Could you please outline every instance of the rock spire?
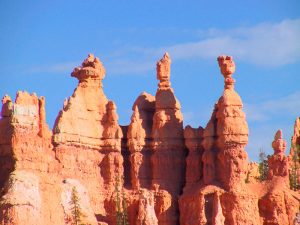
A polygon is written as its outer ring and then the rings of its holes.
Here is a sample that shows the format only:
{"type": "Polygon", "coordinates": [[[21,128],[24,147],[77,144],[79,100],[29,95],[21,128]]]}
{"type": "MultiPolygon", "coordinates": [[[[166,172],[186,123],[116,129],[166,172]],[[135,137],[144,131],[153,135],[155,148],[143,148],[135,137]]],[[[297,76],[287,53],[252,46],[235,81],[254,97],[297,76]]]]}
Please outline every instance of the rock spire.
{"type": "MultiPolygon", "coordinates": [[[[235,70],[235,64],[232,56],[219,56],[217,60],[225,85],[221,96],[214,106],[211,118],[204,129],[200,126],[193,128],[188,125],[183,129],[183,117],[180,104],[170,83],[171,61],[169,54],[165,53],[156,65],[158,84],[155,96],[142,92],[133,104],[131,121],[129,125],[121,126],[118,121],[117,104],[105,96],[102,85],[105,74],[105,68],[99,59],[91,54],[70,74],[79,81],[72,95],[65,100],[57,118],[52,133],[46,123],[45,97],[20,91],[14,101],[7,95],[3,97],[0,120],[0,224],[14,225],[31,224],[69,224],[73,223],[70,200],[75,187],[84,216],[82,223],[94,225],[117,224],[116,210],[124,213],[128,219],[128,224],[149,225],[198,225],[202,224],[233,225],[292,224],[299,207],[299,193],[289,188],[289,166],[297,169],[297,164],[291,164],[290,158],[295,155],[295,148],[291,148],[291,156],[285,156],[286,143],[280,130],[276,132],[272,146],[275,153],[268,158],[269,171],[267,179],[261,182],[254,178],[259,166],[255,163],[249,163],[245,148],[248,142],[248,127],[241,98],[234,89],[235,81],[232,77],[235,70]]],[[[300,121],[297,118],[292,139],[293,147],[299,145],[300,121]]]]}

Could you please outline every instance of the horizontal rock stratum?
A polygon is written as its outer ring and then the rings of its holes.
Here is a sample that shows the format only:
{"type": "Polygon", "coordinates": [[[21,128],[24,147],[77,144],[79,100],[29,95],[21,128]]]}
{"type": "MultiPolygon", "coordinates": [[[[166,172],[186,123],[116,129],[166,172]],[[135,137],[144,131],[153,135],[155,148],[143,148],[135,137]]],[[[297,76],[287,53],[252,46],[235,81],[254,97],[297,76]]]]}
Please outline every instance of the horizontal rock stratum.
{"type": "MultiPolygon", "coordinates": [[[[133,104],[130,124],[126,126],[119,126],[116,104],[105,96],[102,86],[102,81],[105,76],[105,69],[100,60],[91,54],[83,61],[82,65],[74,69],[70,76],[78,78],[78,84],[71,97],[65,101],[51,131],[46,123],[45,98],[25,92],[18,92],[14,103],[8,95],[3,97],[0,124],[0,186],[1,190],[0,211],[0,224],[31,225],[74,224],[72,202],[75,187],[82,216],[80,221],[84,224],[117,224],[117,211],[125,211],[130,225],[258,225],[285,225],[292,224],[299,207],[300,194],[289,188],[289,169],[295,149],[291,150],[290,156],[285,155],[286,142],[283,138],[280,130],[276,133],[272,146],[275,152],[268,160],[269,171],[266,180],[261,182],[256,179],[258,172],[257,164],[248,162],[248,156],[245,147],[248,142],[248,127],[241,98],[234,89],[235,81],[232,76],[235,71],[235,65],[232,56],[218,56],[220,71],[224,78],[224,90],[222,95],[214,106],[212,115],[205,128],[183,127],[183,117],[179,101],[176,97],[170,83],[171,59],[167,52],[157,63],[157,78],[159,82],[155,97],[143,91],[133,104]]],[[[299,144],[300,121],[296,119],[293,144],[299,144]]]]}

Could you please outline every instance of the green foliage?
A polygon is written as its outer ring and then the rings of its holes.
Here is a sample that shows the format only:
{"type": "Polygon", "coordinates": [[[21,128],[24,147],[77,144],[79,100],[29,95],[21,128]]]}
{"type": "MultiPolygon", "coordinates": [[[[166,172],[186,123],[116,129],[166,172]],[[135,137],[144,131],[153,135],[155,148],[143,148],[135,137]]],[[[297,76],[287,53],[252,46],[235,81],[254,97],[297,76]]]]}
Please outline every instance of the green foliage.
{"type": "Polygon", "coordinates": [[[260,149],[259,158],[259,174],[260,172],[259,180],[262,181],[267,179],[268,169],[268,160],[269,156],[267,156],[263,149],[260,149]]]}
{"type": "Polygon", "coordinates": [[[294,146],[291,147],[294,149],[294,153],[292,157],[292,164],[289,176],[290,189],[294,190],[295,191],[299,190],[300,186],[300,184],[298,182],[298,172],[300,160],[299,154],[300,156],[300,146],[298,145],[294,146]]]}
{"type": "Polygon", "coordinates": [[[82,217],[86,217],[85,216],[82,212],[82,210],[80,206],[80,199],[78,195],[78,193],[76,187],[73,187],[72,190],[70,205],[71,205],[72,224],[73,225],[83,225],[82,221],[82,217]]]}
{"type": "Polygon", "coordinates": [[[127,206],[125,197],[125,193],[123,188],[122,186],[122,191],[120,191],[120,181],[119,177],[116,177],[115,182],[115,197],[116,215],[116,225],[129,225],[128,220],[127,210],[127,206]]]}
{"type": "Polygon", "coordinates": [[[128,221],[127,206],[125,196],[124,190],[122,188],[122,201],[123,205],[122,203],[123,209],[123,216],[122,225],[129,225],[128,221]]]}

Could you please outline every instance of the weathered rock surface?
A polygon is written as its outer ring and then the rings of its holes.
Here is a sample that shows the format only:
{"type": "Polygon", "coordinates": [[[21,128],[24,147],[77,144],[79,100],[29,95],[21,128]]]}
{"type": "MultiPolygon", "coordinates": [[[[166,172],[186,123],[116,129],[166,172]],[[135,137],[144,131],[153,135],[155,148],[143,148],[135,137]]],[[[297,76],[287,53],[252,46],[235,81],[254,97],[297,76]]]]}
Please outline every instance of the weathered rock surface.
{"type": "Polygon", "coordinates": [[[242,110],[243,105],[240,96],[235,92],[234,87],[235,80],[231,77],[235,70],[235,66],[232,57],[228,56],[219,56],[218,61],[221,72],[225,79],[225,85],[223,94],[215,105],[211,118],[204,130],[203,130],[193,142],[193,137],[197,136],[197,132],[190,127],[186,127],[185,134],[185,143],[189,150],[189,154],[187,158],[187,171],[194,170],[191,168],[196,168],[197,172],[191,173],[199,179],[193,178],[193,183],[188,172],[186,176],[187,182],[179,201],[180,211],[180,224],[221,224],[232,225],[237,224],[241,225],[270,224],[292,224],[297,208],[299,204],[298,200],[292,195],[288,185],[288,158],[284,154],[286,143],[283,139],[280,132],[276,135],[273,145],[275,152],[269,159],[269,180],[261,183],[257,181],[258,172],[258,168],[257,164],[249,163],[245,147],[248,141],[248,128],[244,112],[242,110]],[[198,154],[202,159],[202,163],[194,159],[195,151],[198,147],[198,154]],[[199,141],[202,141],[202,149],[199,145],[199,141]],[[282,211],[278,212],[282,207],[282,211]],[[277,200],[279,205],[276,205],[277,200]]]}
{"type": "Polygon", "coordinates": [[[0,206],[0,216],[3,224],[39,224],[43,224],[42,211],[42,201],[40,191],[39,178],[32,173],[24,171],[14,171],[10,176],[4,188],[4,194],[1,199],[0,206]]]}
{"type": "Polygon", "coordinates": [[[184,185],[185,179],[185,162],[186,150],[184,147],[183,122],[183,117],[180,108],[180,104],[175,96],[170,84],[170,76],[171,60],[167,52],[162,58],[157,64],[157,78],[159,81],[158,87],[155,98],[155,113],[153,119],[152,135],[153,141],[153,154],[151,158],[152,168],[152,185],[159,185],[164,190],[168,191],[172,197],[172,205],[168,211],[169,215],[168,220],[163,224],[172,224],[178,222],[178,207],[177,205],[178,197],[184,185]]]}
{"type": "Polygon", "coordinates": [[[248,162],[248,167],[247,176],[246,178],[247,182],[252,183],[258,182],[260,175],[259,171],[259,167],[258,163],[254,162],[250,162],[249,164],[248,162]]]}
{"type": "Polygon", "coordinates": [[[65,101],[63,109],[60,112],[53,129],[53,142],[57,145],[62,144],[74,146],[86,146],[98,149],[103,146],[106,138],[109,138],[115,134],[107,132],[113,132],[113,128],[108,128],[114,121],[116,119],[114,113],[115,108],[112,102],[109,103],[102,89],[102,80],[105,75],[105,70],[100,60],[92,55],[89,55],[87,59],[82,64],[82,66],[74,69],[71,75],[79,80],[78,85],[73,94],[69,99],[65,101]],[[104,133],[106,134],[104,138],[104,133]]]}
{"type": "Polygon", "coordinates": [[[122,130],[118,123],[118,117],[115,103],[107,99],[103,91],[101,82],[105,74],[105,70],[99,59],[90,54],[87,59],[83,62],[81,67],[75,68],[71,75],[79,80],[78,85],[73,94],[65,104],[56,121],[53,131],[53,136],[54,150],[56,158],[62,166],[61,174],[65,177],[78,179],[80,183],[84,185],[90,197],[90,202],[93,212],[100,221],[109,223],[113,223],[115,220],[114,203],[112,197],[114,189],[116,178],[121,178],[124,174],[123,164],[124,160],[121,151],[121,142],[123,135],[122,130]]]}
{"type": "Polygon", "coordinates": [[[300,144],[300,117],[298,118],[296,118],[294,127],[294,131],[291,141],[291,149],[290,154],[293,155],[294,155],[295,148],[299,148],[300,144]]]}
{"type": "Polygon", "coordinates": [[[295,146],[299,144],[300,120],[296,120],[290,156],[285,156],[286,143],[280,130],[276,134],[273,142],[274,154],[268,160],[269,170],[268,179],[262,182],[258,181],[258,164],[249,163],[245,147],[248,141],[248,128],[241,98],[234,89],[235,80],[231,77],[235,70],[235,65],[231,56],[222,56],[218,58],[219,67],[225,81],[224,91],[214,107],[212,115],[205,128],[187,126],[183,129],[183,118],[180,104],[174,93],[170,82],[171,60],[167,52],[157,64],[158,88],[154,96],[144,92],[137,98],[132,107],[133,112],[129,126],[119,126],[117,108],[114,102],[108,99],[103,92],[102,81],[105,75],[105,68],[99,59],[90,54],[83,62],[81,66],[74,69],[71,75],[79,80],[73,95],[65,101],[51,132],[46,123],[45,98],[25,92],[18,92],[14,103],[8,95],[3,96],[0,123],[0,224],[22,225],[27,224],[72,224],[72,216],[70,204],[72,189],[76,187],[82,212],[85,216],[83,222],[89,224],[116,224],[116,198],[120,198],[120,210],[126,208],[129,224],[144,225],[198,225],[202,224],[225,225],[263,225],[276,224],[283,225],[292,224],[299,207],[300,194],[289,189],[288,177],[292,158],[295,153],[295,146]],[[123,187],[118,187],[120,180],[123,187]]]}
{"type": "Polygon", "coordinates": [[[72,179],[65,179],[62,184],[61,203],[63,208],[65,221],[66,224],[72,224],[72,207],[74,207],[72,204],[72,192],[74,187],[78,195],[78,204],[79,204],[82,215],[80,217],[81,223],[86,224],[97,225],[98,223],[95,216],[93,211],[90,205],[90,199],[86,189],[78,180],[72,179]]]}
{"type": "Polygon", "coordinates": [[[264,196],[260,199],[259,204],[260,213],[264,216],[264,224],[292,224],[294,218],[297,211],[298,211],[297,207],[299,203],[297,199],[294,198],[293,193],[289,188],[289,165],[290,157],[284,155],[286,147],[286,141],[283,139],[281,130],[278,130],[275,135],[274,140],[272,143],[272,146],[274,150],[274,154],[268,159],[268,164],[269,168],[268,179],[271,185],[270,191],[264,196]]]}
{"type": "Polygon", "coordinates": [[[274,154],[268,159],[268,164],[269,168],[268,173],[268,179],[272,180],[273,178],[280,177],[284,178],[285,182],[281,185],[284,185],[284,183],[288,186],[289,168],[289,164],[290,158],[287,156],[285,156],[286,142],[282,137],[282,131],[278,130],[275,135],[274,140],[272,143],[272,146],[274,150],[274,154]]]}
{"type": "Polygon", "coordinates": [[[158,221],[155,213],[154,204],[154,195],[151,191],[143,190],[142,189],[139,199],[138,213],[136,225],[157,225],[158,223],[158,221]]]}
{"type": "Polygon", "coordinates": [[[297,176],[297,183],[300,184],[300,145],[300,117],[295,119],[294,131],[293,135],[291,139],[291,143],[290,154],[289,153],[290,159],[290,168],[293,168],[291,169],[296,170],[297,176]]]}
{"type": "Polygon", "coordinates": [[[203,175],[203,168],[202,157],[204,149],[203,148],[201,144],[201,143],[203,139],[203,128],[201,127],[197,128],[193,128],[189,125],[185,127],[184,132],[185,144],[189,151],[188,155],[186,159],[186,187],[199,182],[202,179],[203,175]]]}

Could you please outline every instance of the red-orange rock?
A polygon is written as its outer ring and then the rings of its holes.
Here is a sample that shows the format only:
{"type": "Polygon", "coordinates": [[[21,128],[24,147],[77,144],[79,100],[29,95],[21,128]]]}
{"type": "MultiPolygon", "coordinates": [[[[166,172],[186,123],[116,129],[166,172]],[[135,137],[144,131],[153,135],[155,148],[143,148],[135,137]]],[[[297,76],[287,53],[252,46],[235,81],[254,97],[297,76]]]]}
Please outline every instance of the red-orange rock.
{"type": "Polygon", "coordinates": [[[170,68],[171,60],[168,53],[165,53],[163,57],[160,61],[157,62],[157,68],[156,66],[157,74],[157,78],[160,82],[159,81],[158,87],[161,89],[169,89],[170,85],[170,68]]]}
{"type": "Polygon", "coordinates": [[[274,155],[271,156],[268,160],[268,164],[269,168],[268,173],[268,179],[273,179],[275,175],[275,177],[281,177],[285,178],[286,182],[282,183],[282,184],[286,183],[287,186],[288,184],[289,168],[290,158],[286,156],[285,155],[286,146],[286,142],[282,137],[282,131],[278,130],[275,135],[274,140],[272,143],[272,146],[274,150],[274,155]]]}
{"type": "Polygon", "coordinates": [[[2,105],[1,116],[3,117],[7,117],[11,116],[13,106],[12,101],[10,97],[11,96],[5,95],[2,99],[2,105]]]}
{"type": "Polygon", "coordinates": [[[189,224],[210,224],[219,225],[224,224],[224,216],[223,210],[220,204],[220,196],[224,191],[216,186],[208,185],[204,187],[197,185],[192,188],[190,187],[188,191],[186,189],[179,202],[181,215],[180,220],[180,224],[186,225],[189,224]]]}
{"type": "Polygon", "coordinates": [[[82,215],[80,215],[80,219],[82,224],[85,224],[98,225],[98,223],[95,216],[93,211],[90,205],[90,201],[89,196],[86,189],[85,188],[78,180],[72,179],[65,179],[63,182],[62,187],[61,200],[61,204],[63,208],[64,214],[65,224],[70,224],[70,225],[74,224],[72,212],[72,207],[74,207],[74,202],[72,202],[72,192],[74,187],[76,191],[78,196],[78,203],[80,207],[80,211],[82,215]]]}
{"type": "Polygon", "coordinates": [[[143,154],[139,152],[142,150],[145,145],[145,141],[146,133],[142,125],[142,119],[140,118],[139,111],[137,106],[136,105],[133,114],[131,118],[131,122],[129,126],[127,135],[128,141],[128,145],[129,149],[131,152],[130,160],[131,164],[131,181],[133,188],[138,189],[140,188],[139,175],[141,165],[143,161],[143,154]]]}
{"type": "Polygon", "coordinates": [[[183,187],[185,178],[185,159],[186,151],[184,147],[183,124],[183,117],[180,109],[180,105],[174,94],[173,90],[170,86],[170,67],[171,61],[167,52],[157,64],[157,77],[160,81],[158,87],[155,98],[155,113],[153,119],[152,135],[153,141],[153,154],[151,158],[152,166],[152,185],[159,185],[161,189],[165,190],[170,193],[172,197],[171,202],[171,206],[168,211],[169,215],[167,219],[164,223],[158,222],[161,224],[175,224],[179,219],[177,211],[178,211],[178,206],[177,199],[183,187]]]}
{"type": "Polygon", "coordinates": [[[250,183],[254,183],[258,182],[260,175],[259,171],[259,167],[258,163],[254,162],[249,162],[248,165],[247,176],[246,181],[250,183]]]}
{"type": "Polygon", "coordinates": [[[4,191],[5,193],[1,200],[1,214],[2,224],[43,224],[42,212],[42,202],[40,190],[39,179],[37,176],[29,172],[22,171],[18,171],[11,174],[4,191]]]}
{"type": "Polygon", "coordinates": [[[116,112],[116,107],[113,101],[109,101],[107,104],[107,114],[105,119],[104,128],[102,139],[104,139],[104,146],[112,148],[112,150],[119,151],[121,150],[121,139],[123,136],[121,128],[118,123],[118,116],[116,112]]]}
{"type": "Polygon", "coordinates": [[[216,124],[217,118],[216,120],[217,105],[215,105],[212,115],[204,130],[203,134],[203,138],[202,145],[204,149],[203,156],[202,154],[203,172],[203,180],[204,184],[212,184],[216,179],[216,165],[215,161],[216,161],[217,150],[216,141],[217,137],[216,130],[216,124]]]}
{"type": "Polygon", "coordinates": [[[269,168],[268,175],[269,182],[271,183],[271,189],[259,202],[260,211],[264,218],[264,224],[291,224],[297,211],[296,206],[299,204],[297,199],[294,198],[293,193],[289,188],[289,164],[290,158],[287,156],[285,156],[286,142],[282,137],[282,131],[278,130],[275,135],[274,140],[272,143],[272,146],[274,150],[274,154],[268,159],[268,164],[269,168]]]}
{"type": "Polygon", "coordinates": [[[53,139],[55,145],[63,144],[67,145],[86,146],[99,149],[100,147],[105,145],[102,139],[105,126],[107,122],[108,101],[102,89],[102,80],[105,74],[105,69],[99,59],[90,54],[86,60],[85,59],[81,66],[74,69],[72,76],[77,78],[79,81],[78,85],[73,94],[64,105],[63,109],[56,120],[53,130],[54,135],[53,139]]]}
{"type": "Polygon", "coordinates": [[[217,124],[217,144],[219,151],[217,155],[218,160],[217,171],[220,180],[226,189],[231,190],[235,190],[242,189],[246,175],[248,163],[247,162],[247,154],[244,149],[246,144],[248,143],[248,128],[244,113],[242,109],[243,104],[238,94],[234,90],[234,80],[231,76],[235,70],[235,66],[232,57],[228,56],[220,56],[218,59],[220,69],[225,79],[225,89],[222,96],[217,103],[217,110],[216,114],[217,124]]]}
{"type": "Polygon", "coordinates": [[[185,127],[184,132],[185,144],[189,151],[188,155],[186,159],[186,186],[197,183],[198,182],[202,179],[203,173],[202,175],[203,167],[202,162],[203,146],[202,148],[201,143],[203,136],[203,128],[201,127],[197,128],[193,128],[188,125],[188,126],[185,127]]]}
{"type": "Polygon", "coordinates": [[[142,190],[139,198],[139,202],[137,220],[136,225],[158,225],[158,221],[155,213],[154,206],[154,195],[151,191],[143,190],[142,190]]]}
{"type": "Polygon", "coordinates": [[[143,92],[133,104],[131,121],[128,126],[119,126],[117,108],[114,102],[107,99],[102,89],[102,80],[105,75],[105,70],[99,59],[90,54],[80,67],[75,68],[71,75],[79,80],[78,86],[71,97],[65,101],[53,128],[53,136],[46,123],[45,98],[25,92],[18,92],[14,103],[8,95],[3,96],[0,121],[0,225],[46,224],[72,224],[72,214],[70,208],[70,199],[72,188],[76,187],[82,212],[84,216],[82,223],[107,225],[116,223],[116,199],[119,193],[121,208],[127,208],[128,223],[142,225],[197,225],[201,224],[226,225],[263,225],[276,224],[283,225],[292,224],[299,207],[300,193],[290,190],[288,180],[290,160],[295,152],[294,146],[298,143],[300,120],[296,120],[290,156],[285,156],[286,143],[280,130],[276,134],[273,142],[274,154],[268,160],[269,170],[268,179],[262,182],[258,181],[258,164],[249,162],[245,148],[248,141],[248,128],[240,96],[235,92],[233,74],[236,68],[231,56],[219,56],[218,62],[225,81],[223,94],[215,105],[211,118],[204,129],[187,126],[183,130],[183,118],[180,105],[170,84],[171,59],[167,52],[157,64],[158,89],[155,96],[143,92]],[[118,186],[120,180],[122,185],[118,186]]]}
{"type": "Polygon", "coordinates": [[[293,155],[294,150],[298,145],[298,149],[300,145],[300,117],[298,118],[296,118],[294,127],[294,131],[291,142],[291,153],[289,154],[293,155]]]}
{"type": "Polygon", "coordinates": [[[290,161],[290,167],[297,171],[298,176],[297,181],[299,185],[300,182],[300,163],[298,162],[297,164],[297,161],[295,166],[295,160],[292,159],[296,159],[300,157],[299,153],[300,151],[300,117],[298,118],[296,118],[294,126],[294,132],[291,141],[291,146],[289,156],[291,160],[290,161]],[[296,152],[298,152],[298,156],[295,155],[296,152]]]}
{"type": "Polygon", "coordinates": [[[297,211],[298,213],[299,202],[292,193],[289,189],[274,189],[268,193],[260,199],[259,204],[259,212],[263,219],[263,224],[269,225],[280,224],[294,224],[293,222],[297,211]]]}
{"type": "Polygon", "coordinates": [[[45,121],[44,100],[41,96],[40,101],[36,95],[25,92],[18,92],[15,103],[7,100],[4,103],[4,108],[8,109],[9,113],[5,113],[4,117],[0,119],[0,140],[7,139],[0,142],[0,157],[2,161],[0,170],[2,175],[1,178],[7,180],[4,186],[4,180],[2,180],[1,187],[5,186],[2,193],[3,197],[0,204],[0,220],[1,224],[49,224],[54,223],[48,215],[52,215],[55,219],[56,223],[62,223],[62,212],[54,209],[60,206],[58,201],[56,201],[56,192],[59,188],[59,183],[54,184],[57,180],[57,172],[59,169],[59,165],[52,150],[51,137],[51,133],[45,121]],[[47,200],[49,194],[53,202],[47,200]],[[7,174],[13,171],[9,176],[7,174]],[[51,174],[51,179],[48,178],[51,174]]]}
{"type": "MultiPolygon", "coordinates": [[[[203,132],[202,139],[202,145],[204,150],[202,156],[202,170],[203,178],[197,182],[187,182],[179,201],[180,211],[180,224],[226,224],[230,225],[241,224],[246,225],[253,224],[292,224],[298,205],[297,194],[290,190],[287,184],[287,178],[288,164],[284,155],[285,143],[279,131],[273,143],[275,154],[269,159],[270,175],[270,180],[261,183],[257,181],[258,173],[258,165],[254,163],[248,163],[245,147],[248,141],[248,127],[246,122],[245,115],[242,110],[242,102],[239,96],[234,90],[234,80],[231,75],[235,70],[235,66],[231,56],[222,56],[218,58],[220,69],[225,79],[225,89],[221,97],[215,106],[211,118],[203,132]]],[[[192,130],[188,127],[187,132],[191,133],[187,137],[193,136],[192,130]]],[[[187,171],[189,167],[189,155],[187,161],[187,171]]]]}
{"type": "Polygon", "coordinates": [[[131,173],[131,183],[133,189],[139,189],[140,187],[149,189],[151,187],[152,177],[151,161],[152,145],[152,139],[151,132],[152,134],[153,117],[155,110],[155,97],[149,94],[143,92],[136,100],[133,106],[133,114],[131,118],[131,122],[128,128],[127,137],[127,145],[129,149],[130,153],[131,173]]]}

